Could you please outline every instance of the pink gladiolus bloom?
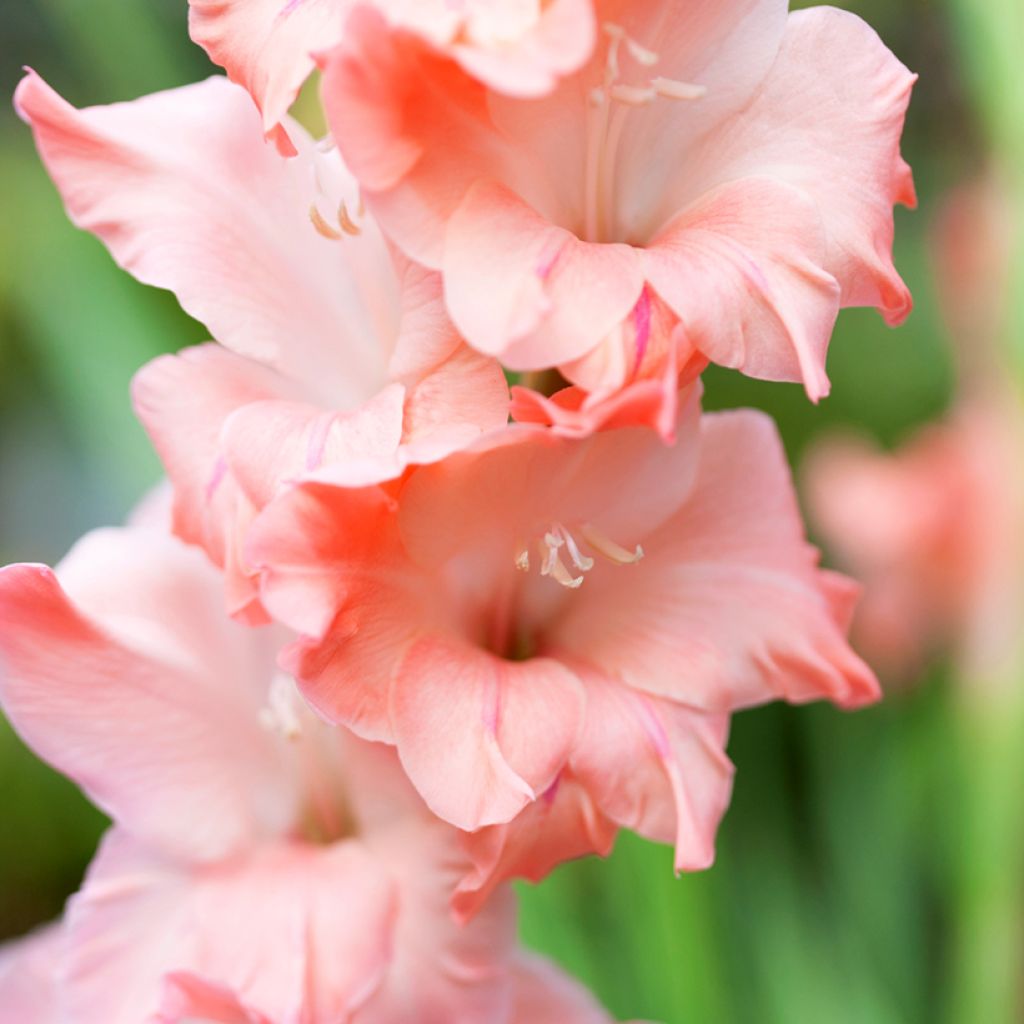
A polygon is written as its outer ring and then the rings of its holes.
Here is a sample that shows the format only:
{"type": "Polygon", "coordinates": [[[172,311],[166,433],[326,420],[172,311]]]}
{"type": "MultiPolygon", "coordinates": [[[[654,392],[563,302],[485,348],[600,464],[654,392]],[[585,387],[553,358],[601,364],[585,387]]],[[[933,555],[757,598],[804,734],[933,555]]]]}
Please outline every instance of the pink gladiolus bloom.
{"type": "Polygon", "coordinates": [[[87,1024],[178,1024],[197,1019],[233,1024],[298,1024],[302,1022],[535,1024],[540,1020],[606,1024],[608,1018],[576,984],[516,950],[512,893],[495,891],[472,923],[457,925],[447,906],[461,874],[475,870],[459,833],[432,816],[408,785],[392,750],[364,742],[315,718],[274,662],[275,630],[251,630],[231,622],[220,608],[219,576],[199,552],[154,529],[92,533],[77,546],[55,575],[42,566],[14,565],[0,571],[0,698],[14,725],[38,754],[78,782],[115,822],[60,929],[0,958],[0,994],[18,995],[19,974],[41,960],[66,1019],[87,1024]]]}
{"type": "MultiPolygon", "coordinates": [[[[446,0],[374,0],[375,6],[393,22],[415,32],[447,54],[469,74],[510,95],[529,97],[550,91],[561,76],[577,69],[589,57],[594,41],[594,19],[590,0],[465,0],[456,4],[446,0]]],[[[262,113],[265,128],[286,154],[292,151],[288,131],[281,124],[300,87],[314,67],[313,53],[340,41],[346,15],[356,0],[190,0],[190,28],[192,37],[237,82],[250,92],[262,113]]]]}
{"type": "Polygon", "coordinates": [[[448,310],[468,343],[519,371],[558,367],[572,382],[605,398],[639,378],[657,378],[667,350],[677,348],[680,367],[694,348],[711,360],[760,378],[803,382],[813,400],[828,392],[824,357],[839,307],[874,305],[894,324],[910,310],[911,297],[892,264],[893,203],[914,204],[912,177],[899,152],[899,139],[913,78],[859,18],[829,7],[788,14],[786,0],[596,0],[600,37],[590,60],[548,95],[528,102],[509,97],[468,75],[448,55],[389,23],[371,5],[354,8],[339,46],[321,56],[324,103],[333,134],[383,228],[413,259],[442,272],[448,310]]]}
{"type": "Polygon", "coordinates": [[[811,510],[841,563],[865,583],[865,595],[854,622],[854,641],[888,679],[904,683],[923,668],[932,654],[951,651],[980,675],[1017,646],[1024,598],[1020,591],[1021,568],[1024,564],[1024,496],[1018,471],[1024,460],[1024,416],[1015,397],[992,392],[970,405],[965,405],[947,422],[927,426],[895,453],[887,453],[861,439],[836,437],[821,442],[805,464],[805,481],[811,510]]]}
{"type": "Polygon", "coordinates": [[[508,390],[499,366],[462,345],[444,311],[438,276],[392,255],[372,220],[360,211],[358,192],[335,152],[322,152],[297,127],[291,130],[301,152],[289,161],[264,143],[257,114],[244,91],[221,78],[114,106],[75,111],[32,73],[20,85],[15,102],[33,127],[37,144],[76,224],[97,233],[120,263],[143,282],[172,289],[188,312],[205,323],[223,347],[208,345],[156,360],[139,373],[134,390],[137,409],[164,462],[175,489],[175,529],[185,540],[203,545],[217,564],[226,568],[230,610],[260,619],[250,575],[239,554],[246,523],[279,486],[342,459],[356,482],[373,482],[399,474],[407,462],[434,459],[507,422],[508,390]],[[238,460],[248,468],[244,489],[229,468],[238,460]]]}
{"type": "Polygon", "coordinates": [[[269,504],[251,531],[250,558],[262,567],[262,598],[271,613],[305,635],[283,659],[318,712],[367,738],[395,745],[409,777],[436,814],[466,830],[498,825],[559,798],[564,785],[585,791],[599,815],[657,840],[675,842],[679,869],[702,868],[712,861],[714,831],[731,794],[731,767],[723,752],[729,711],[777,698],[799,701],[828,697],[849,708],[877,697],[876,681],[843,639],[853,589],[846,580],[816,569],[816,554],[804,539],[783,453],[770,421],[752,412],[700,418],[692,395],[680,416],[677,445],[666,446],[646,428],[600,431],[584,441],[566,440],[540,428],[514,427],[431,466],[410,469],[397,488],[352,490],[323,481],[298,487],[269,504]]]}

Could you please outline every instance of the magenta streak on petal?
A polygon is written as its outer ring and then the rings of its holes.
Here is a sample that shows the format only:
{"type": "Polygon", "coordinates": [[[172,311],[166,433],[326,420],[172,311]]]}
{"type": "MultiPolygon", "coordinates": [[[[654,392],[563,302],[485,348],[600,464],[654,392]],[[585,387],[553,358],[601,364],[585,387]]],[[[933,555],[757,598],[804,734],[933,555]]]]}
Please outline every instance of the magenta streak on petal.
{"type": "Polygon", "coordinates": [[[319,468],[323,460],[330,431],[336,419],[336,414],[326,414],[317,418],[308,442],[306,458],[306,470],[311,471],[319,468]]]}
{"type": "Polygon", "coordinates": [[[283,18],[294,12],[305,0],[288,0],[288,1],[278,14],[277,18],[283,18]]]}
{"type": "Polygon", "coordinates": [[[205,497],[207,502],[210,502],[223,480],[228,470],[228,466],[223,456],[218,456],[205,490],[205,497]]]}
{"type": "Polygon", "coordinates": [[[668,761],[671,756],[671,749],[668,737],[661,722],[655,713],[648,700],[640,695],[636,695],[636,702],[639,712],[639,717],[642,725],[657,753],[663,761],[668,761]]]}
{"type": "Polygon", "coordinates": [[[649,294],[646,285],[641,292],[633,311],[633,316],[636,339],[636,368],[640,368],[649,342],[651,329],[651,306],[649,294]]]}
{"type": "Polygon", "coordinates": [[[564,246],[562,242],[544,249],[535,271],[537,275],[542,281],[546,281],[550,275],[562,252],[564,246]]]}
{"type": "Polygon", "coordinates": [[[555,801],[561,782],[562,775],[560,773],[552,783],[543,793],[541,797],[545,804],[550,807],[555,801]]]}

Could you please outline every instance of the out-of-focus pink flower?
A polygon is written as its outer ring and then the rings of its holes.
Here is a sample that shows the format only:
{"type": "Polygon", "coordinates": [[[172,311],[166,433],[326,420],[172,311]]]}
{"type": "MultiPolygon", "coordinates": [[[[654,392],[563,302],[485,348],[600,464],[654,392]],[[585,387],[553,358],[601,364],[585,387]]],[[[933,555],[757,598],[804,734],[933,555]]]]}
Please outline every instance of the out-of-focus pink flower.
{"type": "MultiPolygon", "coordinates": [[[[16,565],[0,570],[0,698],[17,730],[41,756],[75,780],[115,821],[59,931],[19,951],[0,973],[0,991],[8,992],[41,963],[67,1018],[87,1024],[178,1024],[198,1018],[230,1024],[293,1024],[311,1020],[379,1024],[471,1022],[533,1024],[517,1007],[544,1004],[548,974],[516,951],[514,909],[509,891],[494,892],[473,922],[461,927],[448,911],[458,878],[473,868],[460,834],[432,816],[409,786],[393,752],[329,726],[311,714],[290,680],[275,669],[276,631],[245,629],[223,615],[218,575],[200,553],[155,530],[95,532],[80,543],[55,574],[42,566],[16,565]]],[[[607,1021],[588,996],[566,979],[553,976],[550,997],[571,1022],[607,1021]]]]}
{"type": "Polygon", "coordinates": [[[1016,400],[993,393],[980,402],[965,403],[945,423],[928,425],[899,450],[889,454],[860,439],[836,437],[822,442],[809,456],[804,476],[811,512],[844,567],[855,573],[866,587],[854,624],[854,642],[888,679],[906,682],[935,652],[952,652],[977,668],[997,662],[1018,641],[1023,603],[1019,590],[1024,556],[1024,500],[1019,469],[1024,462],[1024,418],[1016,400]]]}
{"type": "Polygon", "coordinates": [[[136,407],[167,468],[175,490],[175,529],[182,537],[205,548],[217,564],[226,567],[230,610],[259,619],[249,572],[238,556],[245,527],[252,515],[283,483],[344,459],[355,482],[382,480],[400,473],[407,462],[434,459],[507,422],[508,389],[498,364],[463,345],[445,314],[438,276],[392,255],[371,218],[361,214],[357,188],[333,151],[325,153],[295,127],[299,156],[287,161],[263,142],[258,116],[245,92],[221,78],[114,106],[75,111],[32,73],[20,85],[16,99],[75,223],[98,234],[123,266],[144,282],[172,289],[188,312],[204,322],[223,347],[208,344],[155,360],[138,375],[134,388],[136,407]],[[237,461],[248,467],[242,488],[232,470],[237,461]]]}
{"type": "Polygon", "coordinates": [[[545,97],[524,102],[487,87],[418,35],[395,27],[369,5],[353,9],[340,45],[322,55],[324,104],[334,136],[385,230],[412,258],[443,273],[446,302],[456,324],[471,345],[520,371],[556,367],[575,384],[606,397],[640,377],[657,377],[667,350],[679,347],[682,366],[694,348],[709,359],[765,379],[803,381],[812,399],[828,393],[824,354],[840,306],[874,305],[894,324],[910,310],[910,295],[892,265],[893,203],[914,203],[912,177],[899,152],[899,140],[913,77],[859,18],[829,7],[788,14],[786,0],[598,0],[594,5],[602,34],[590,60],[545,97]]]}
{"type": "MultiPolygon", "coordinates": [[[[577,69],[591,54],[595,33],[591,0],[468,0],[454,4],[448,0],[373,0],[373,6],[393,23],[417,34],[448,55],[471,75],[507,94],[529,98],[550,91],[562,76],[577,69]]],[[[190,0],[190,30],[193,39],[237,82],[250,92],[262,113],[264,126],[285,153],[292,152],[289,131],[282,123],[301,86],[314,67],[313,53],[334,45],[341,39],[345,17],[358,0],[190,0]]]]}
{"type": "Polygon", "coordinates": [[[852,592],[848,581],[816,569],[816,554],[804,539],[783,452],[770,421],[754,412],[704,417],[692,396],[681,416],[676,446],[665,446],[648,429],[613,429],[576,442],[537,428],[516,427],[429,467],[412,468],[398,488],[351,490],[329,482],[302,485],[269,504],[252,529],[250,559],[262,568],[262,598],[271,613],[304,635],[283,660],[319,712],[370,739],[395,745],[410,778],[436,814],[465,829],[495,826],[559,800],[566,785],[586,793],[599,815],[658,840],[676,842],[678,867],[699,868],[712,862],[714,831],[728,801],[732,771],[723,751],[729,711],[777,698],[802,701],[825,697],[851,707],[876,698],[876,680],[844,642],[852,592]]]}

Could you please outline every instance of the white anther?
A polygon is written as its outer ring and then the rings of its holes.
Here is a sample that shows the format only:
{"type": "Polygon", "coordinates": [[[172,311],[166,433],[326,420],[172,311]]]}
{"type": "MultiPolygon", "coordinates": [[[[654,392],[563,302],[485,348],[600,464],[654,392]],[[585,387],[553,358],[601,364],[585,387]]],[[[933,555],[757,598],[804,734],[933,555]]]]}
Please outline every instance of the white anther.
{"type": "Polygon", "coordinates": [[[621,83],[612,86],[609,91],[611,98],[617,102],[631,106],[642,106],[653,101],[659,95],[653,87],[646,87],[630,86],[621,83]]]}
{"type": "Polygon", "coordinates": [[[651,79],[650,86],[655,93],[666,98],[684,100],[699,99],[706,95],[707,91],[706,86],[697,85],[659,76],[651,79]]]}
{"type": "Polygon", "coordinates": [[[559,550],[563,545],[562,538],[553,533],[547,531],[539,545],[541,550],[542,562],[540,572],[542,576],[547,576],[552,574],[559,559],[559,550]]]}
{"type": "Polygon", "coordinates": [[[515,565],[517,569],[524,572],[528,572],[530,568],[529,550],[525,547],[517,554],[515,561],[515,565]]]}
{"type": "Polygon", "coordinates": [[[551,575],[554,580],[563,586],[569,589],[577,589],[582,585],[584,576],[572,576],[560,558],[556,555],[554,566],[551,575]]]}
{"type": "Polygon", "coordinates": [[[591,547],[605,558],[617,564],[634,564],[643,558],[644,554],[643,548],[638,544],[632,552],[626,549],[590,524],[583,524],[580,528],[581,535],[591,547]]]}
{"type": "Polygon", "coordinates": [[[561,525],[558,529],[565,542],[566,548],[574,565],[582,572],[586,572],[593,568],[594,564],[594,559],[582,554],[571,533],[561,525]]]}
{"type": "Polygon", "coordinates": [[[644,47],[628,36],[624,36],[624,40],[630,54],[638,63],[649,67],[655,65],[658,61],[658,55],[654,52],[644,47]]]}

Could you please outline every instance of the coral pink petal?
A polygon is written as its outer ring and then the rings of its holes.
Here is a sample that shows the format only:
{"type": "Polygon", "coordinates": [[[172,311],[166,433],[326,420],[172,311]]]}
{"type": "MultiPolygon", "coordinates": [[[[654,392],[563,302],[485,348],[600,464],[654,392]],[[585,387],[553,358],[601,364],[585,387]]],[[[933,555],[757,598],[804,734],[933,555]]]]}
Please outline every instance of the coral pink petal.
{"type": "Polygon", "coordinates": [[[244,859],[186,872],[160,860],[116,830],[107,836],[82,890],[72,901],[68,914],[67,1011],[70,1019],[135,1024],[166,1002],[165,980],[187,974],[204,983],[203,998],[228,993],[259,1020],[345,1020],[373,994],[387,971],[396,904],[392,882],[373,857],[356,843],[344,842],[324,847],[280,844],[263,847],[244,859]],[[115,963],[119,984],[110,984],[110,969],[115,963]]]}
{"type": "Polygon", "coordinates": [[[722,130],[711,135],[693,156],[690,171],[695,181],[719,181],[750,176],[772,176],[803,190],[820,212],[828,247],[821,268],[841,282],[843,305],[878,306],[890,323],[898,323],[910,310],[912,299],[892,264],[893,203],[915,204],[911,171],[900,156],[899,142],[914,76],[888,51],[871,28],[854,15],[825,6],[791,14],[776,62],[751,103],[722,130]]]}
{"type": "Polygon", "coordinates": [[[257,681],[268,678],[274,661],[270,637],[255,637],[223,616],[220,580],[203,555],[168,537],[146,531],[100,531],[83,539],[58,571],[66,589],[48,568],[15,564],[0,571],[0,690],[5,710],[27,743],[42,757],[81,785],[95,802],[130,831],[163,851],[187,858],[218,858],[282,826],[294,813],[293,798],[266,731],[259,725],[259,709],[266,696],[257,681]]]}
{"type": "Polygon", "coordinates": [[[653,241],[644,255],[646,274],[651,286],[681,319],[689,341],[713,362],[739,369],[749,375],[771,380],[802,381],[814,401],[829,393],[825,357],[840,302],[840,286],[821,266],[826,262],[826,242],[817,208],[807,196],[792,186],[767,178],[748,178],[717,187],[692,205],[653,241]]]}
{"type": "Polygon", "coordinates": [[[64,948],[64,930],[59,924],[46,926],[28,936],[0,945],[0,1012],[5,1020],[15,1024],[59,1024],[62,1020],[59,977],[64,948]]]}
{"type": "Polygon", "coordinates": [[[294,385],[276,372],[212,343],[154,359],[136,374],[131,389],[135,410],[152,440],[173,486],[173,525],[176,533],[188,542],[201,545],[216,563],[224,566],[231,541],[228,535],[237,511],[237,493],[221,454],[220,435],[225,421],[232,412],[252,402],[294,397],[294,385]]]}
{"type": "Polygon", "coordinates": [[[551,626],[552,646],[571,651],[637,690],[712,711],[725,711],[778,698],[798,702],[826,697],[845,707],[857,707],[880,696],[876,679],[850,649],[845,639],[846,609],[837,609],[832,578],[824,581],[817,567],[817,552],[806,543],[785,455],[772,422],[761,414],[745,412],[704,416],[700,465],[691,496],[671,519],[644,540],[645,559],[628,573],[592,574],[561,621],[551,626]]]}
{"type": "Polygon", "coordinates": [[[509,821],[550,785],[566,761],[579,729],[583,712],[582,693],[577,679],[559,663],[539,658],[521,663],[508,662],[463,643],[428,636],[411,647],[396,672],[392,686],[391,709],[397,748],[408,775],[434,813],[466,831],[509,821]]]}
{"type": "MultiPolygon", "coordinates": [[[[560,78],[581,66],[591,54],[596,38],[595,14],[590,0],[553,0],[545,5],[538,5],[540,12],[535,25],[521,37],[512,41],[500,40],[491,45],[477,45],[455,42],[451,45],[452,56],[469,73],[500,93],[527,98],[539,96],[552,90],[560,78]]],[[[500,9],[501,3],[490,5],[500,9]]]]}
{"type": "Polygon", "coordinates": [[[510,430],[479,449],[456,454],[434,466],[423,467],[412,474],[401,495],[400,521],[403,539],[411,558],[425,566],[436,566],[462,551],[486,548],[510,567],[517,553],[515,543],[526,544],[559,522],[573,527],[588,522],[621,545],[631,545],[677,510],[692,486],[698,450],[699,393],[688,394],[676,422],[677,442],[666,446],[651,431],[641,427],[604,431],[581,441],[555,437],[548,431],[525,427],[510,430]]]}
{"type": "Polygon", "coordinates": [[[189,26],[192,39],[206,50],[212,61],[225,68],[230,79],[245,88],[252,96],[261,111],[266,132],[271,133],[280,125],[303,83],[314,68],[313,52],[330,45],[341,37],[346,2],[324,2],[320,0],[189,0],[189,26]]]}
{"type": "Polygon", "coordinates": [[[222,986],[210,983],[195,975],[184,972],[168,974],[163,980],[160,1009],[150,1024],[187,1024],[191,1021],[201,1020],[207,1024],[274,1024],[261,1013],[246,1008],[231,991],[222,986]]]}
{"type": "Polygon", "coordinates": [[[721,714],[707,714],[673,702],[638,693],[595,671],[574,664],[585,684],[587,699],[585,728],[571,762],[573,770],[600,810],[617,824],[656,841],[674,843],[676,871],[707,869],[713,860],[716,829],[731,799],[733,768],[724,751],[729,717],[721,714]]]}
{"type": "Polygon", "coordinates": [[[371,232],[343,244],[320,236],[310,219],[310,206],[316,198],[314,160],[321,159],[306,141],[302,155],[287,161],[264,143],[256,111],[246,93],[221,77],[125,103],[76,111],[31,72],[20,84],[15,98],[19,111],[32,125],[37,145],[75,224],[100,236],[119,264],[145,283],[172,290],[186,311],[204,323],[219,342],[242,354],[275,366],[339,402],[375,390],[383,378],[383,358],[366,336],[351,267],[354,244],[362,261],[388,266],[386,248],[371,232]]]}
{"type": "Polygon", "coordinates": [[[547,960],[525,952],[519,954],[515,972],[515,1002],[510,1024],[612,1024],[613,1019],[600,1005],[586,988],[569,975],[547,960]]]}
{"type": "Polygon", "coordinates": [[[284,487],[313,472],[337,463],[362,470],[360,482],[369,484],[392,478],[397,472],[396,456],[402,437],[405,388],[393,383],[352,412],[337,412],[303,403],[272,401],[250,403],[233,413],[224,424],[221,439],[224,456],[230,471],[254,506],[262,509],[284,487]]]}
{"type": "Polygon", "coordinates": [[[605,857],[612,849],[618,828],[597,809],[590,794],[569,772],[561,775],[546,792],[508,824],[492,826],[463,836],[462,843],[472,862],[472,867],[459,882],[452,903],[455,912],[462,921],[476,914],[502,884],[512,878],[523,878],[537,884],[562,862],[595,853],[605,857]]]}
{"type": "Polygon", "coordinates": [[[541,369],[576,359],[590,351],[631,313],[644,286],[639,253],[626,245],[606,245],[579,241],[571,232],[551,224],[506,187],[490,182],[479,182],[472,187],[449,220],[445,241],[443,268],[447,304],[456,325],[470,344],[517,370],[541,369]]]}

